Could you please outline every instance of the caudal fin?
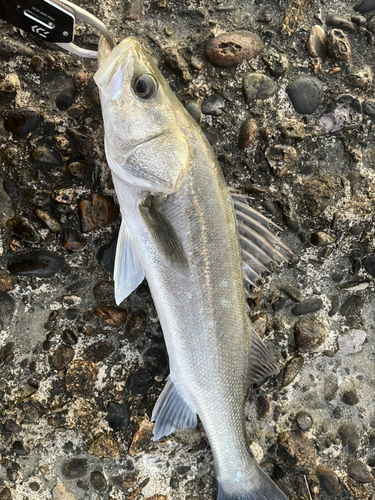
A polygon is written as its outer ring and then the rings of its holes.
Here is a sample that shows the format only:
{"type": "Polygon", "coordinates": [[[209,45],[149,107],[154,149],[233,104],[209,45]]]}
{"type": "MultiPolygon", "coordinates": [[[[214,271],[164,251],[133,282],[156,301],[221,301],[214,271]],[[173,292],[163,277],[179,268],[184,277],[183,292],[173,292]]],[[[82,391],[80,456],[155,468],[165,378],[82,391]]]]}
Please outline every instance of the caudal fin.
{"type": "Polygon", "coordinates": [[[250,477],[243,476],[228,480],[218,479],[217,483],[218,491],[218,495],[217,500],[288,500],[284,494],[268,476],[257,466],[256,473],[250,477]]]}

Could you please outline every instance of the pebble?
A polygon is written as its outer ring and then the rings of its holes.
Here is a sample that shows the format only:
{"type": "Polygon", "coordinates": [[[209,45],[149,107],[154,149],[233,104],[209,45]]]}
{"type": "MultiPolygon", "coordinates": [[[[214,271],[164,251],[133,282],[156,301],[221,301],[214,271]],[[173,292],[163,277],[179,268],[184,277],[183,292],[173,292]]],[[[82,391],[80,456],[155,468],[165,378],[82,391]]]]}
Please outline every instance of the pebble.
{"type": "Polygon", "coordinates": [[[352,295],[346,299],[340,308],[340,313],[348,319],[349,326],[355,326],[350,323],[358,323],[358,318],[360,317],[361,313],[365,300],[361,295],[352,295]],[[351,317],[353,321],[349,321],[351,317]]]}
{"type": "Polygon", "coordinates": [[[283,379],[282,386],[285,387],[291,384],[295,379],[299,373],[304,363],[304,359],[303,356],[299,355],[290,359],[287,363],[284,369],[283,374],[283,379]]]}
{"type": "Polygon", "coordinates": [[[21,425],[17,424],[17,422],[11,419],[9,419],[5,421],[4,426],[4,430],[13,434],[19,434],[23,430],[21,425]]]}
{"type": "Polygon", "coordinates": [[[68,127],[66,130],[71,138],[75,148],[76,148],[77,152],[86,157],[92,158],[93,154],[93,138],[74,129],[68,127]]]}
{"type": "Polygon", "coordinates": [[[146,314],[142,311],[137,311],[130,317],[129,321],[126,326],[124,335],[130,342],[134,342],[145,330],[147,325],[147,318],[146,314]]]}
{"type": "Polygon", "coordinates": [[[105,271],[113,275],[114,269],[114,265],[116,253],[117,241],[118,237],[118,233],[116,233],[112,239],[109,244],[106,244],[99,248],[99,250],[97,254],[97,258],[99,263],[105,271]]]}
{"type": "Polygon", "coordinates": [[[289,68],[289,64],[288,59],[285,55],[280,53],[276,50],[272,48],[269,48],[266,53],[262,57],[262,59],[272,76],[277,77],[283,76],[289,68]]]}
{"type": "Polygon", "coordinates": [[[115,349],[111,343],[104,341],[100,341],[93,344],[87,348],[83,354],[83,358],[88,361],[96,363],[102,361],[108,357],[115,349]]]}
{"type": "Polygon", "coordinates": [[[31,155],[31,159],[40,164],[40,165],[51,166],[55,166],[54,167],[62,165],[60,159],[55,156],[49,149],[43,146],[37,146],[36,148],[32,150],[31,155]]]}
{"type": "Polygon", "coordinates": [[[14,441],[12,444],[12,450],[16,455],[21,456],[25,456],[29,455],[30,451],[29,449],[25,448],[22,442],[20,441],[14,441]]]}
{"type": "Polygon", "coordinates": [[[318,466],[316,469],[316,474],[319,479],[321,488],[323,489],[328,496],[336,496],[339,494],[340,490],[339,482],[337,477],[333,470],[329,469],[328,467],[322,466],[318,466]]]}
{"type": "Polygon", "coordinates": [[[363,111],[364,114],[368,116],[372,119],[375,120],[375,100],[367,99],[369,100],[365,100],[362,105],[363,111]]]}
{"type": "Polygon", "coordinates": [[[315,321],[312,321],[306,318],[303,318],[294,324],[294,336],[296,344],[297,350],[302,353],[313,352],[325,342],[326,336],[326,329],[323,323],[315,321]]]}
{"type": "Polygon", "coordinates": [[[240,31],[238,32],[224,33],[210,40],[207,45],[205,53],[209,62],[215,66],[222,67],[234,67],[246,60],[250,60],[256,57],[263,49],[263,43],[259,37],[253,33],[246,31],[240,31]]]}
{"type": "Polygon", "coordinates": [[[188,64],[182,55],[178,51],[175,47],[171,47],[163,51],[163,57],[165,62],[171,70],[181,74],[182,80],[187,82],[193,79],[188,69],[188,64]]]}
{"type": "Polygon", "coordinates": [[[246,103],[250,102],[257,99],[267,99],[273,96],[276,92],[277,87],[277,83],[269,77],[265,75],[258,73],[248,73],[243,77],[243,81],[242,88],[244,96],[246,103]]]}
{"type": "Polygon", "coordinates": [[[67,110],[73,103],[75,99],[77,93],[75,88],[74,87],[70,87],[62,90],[57,94],[55,101],[56,105],[59,110],[67,110]]]}
{"type": "Polygon", "coordinates": [[[198,103],[194,101],[190,100],[186,102],[185,107],[185,108],[197,123],[200,123],[201,119],[202,112],[200,107],[198,103]]]}
{"type": "Polygon", "coordinates": [[[61,472],[64,478],[71,480],[81,478],[87,475],[89,466],[89,463],[87,459],[79,458],[73,458],[62,463],[61,472]]]}
{"type": "Polygon", "coordinates": [[[338,341],[340,353],[345,356],[358,353],[362,351],[363,344],[367,338],[367,335],[365,331],[353,329],[346,333],[339,336],[338,341]]]}
{"type": "Polygon", "coordinates": [[[271,404],[269,397],[266,395],[259,395],[257,398],[256,403],[256,407],[257,415],[259,419],[262,419],[267,417],[269,413],[271,404]]]}
{"type": "Polygon", "coordinates": [[[294,120],[286,120],[279,123],[278,127],[282,134],[285,139],[290,139],[300,141],[304,140],[306,138],[305,125],[301,122],[294,120]]]}
{"type": "Polygon", "coordinates": [[[240,127],[238,141],[238,147],[241,149],[245,149],[249,147],[254,141],[257,135],[258,129],[257,125],[255,120],[251,118],[247,118],[247,119],[243,121],[240,127]]]}
{"type": "Polygon", "coordinates": [[[201,108],[202,112],[207,115],[217,116],[221,115],[225,107],[225,103],[224,99],[220,96],[214,94],[208,98],[203,101],[201,108]]]}
{"type": "Polygon", "coordinates": [[[34,55],[34,51],[30,48],[21,42],[12,38],[7,37],[3,35],[0,40],[0,55],[8,59],[14,58],[14,56],[18,55],[31,57],[34,55]]]}
{"type": "Polygon", "coordinates": [[[67,391],[73,396],[80,397],[86,396],[92,392],[98,375],[98,368],[96,364],[80,360],[71,363],[67,371],[66,376],[65,383],[67,391]]]}
{"type": "Polygon", "coordinates": [[[342,396],[342,401],[346,404],[351,406],[356,405],[359,401],[358,395],[354,389],[350,389],[350,390],[345,391],[342,396]]]}
{"type": "Polygon", "coordinates": [[[373,476],[364,463],[359,460],[358,460],[351,462],[348,467],[348,474],[351,478],[360,483],[371,483],[375,480],[373,476]]]}
{"type": "Polygon", "coordinates": [[[81,200],[79,203],[79,214],[82,231],[86,233],[102,227],[114,221],[117,217],[119,213],[119,209],[115,204],[112,197],[102,195],[98,193],[91,194],[90,200],[81,200]]]}
{"type": "Polygon", "coordinates": [[[15,73],[8,73],[10,74],[6,74],[2,81],[0,83],[0,92],[8,93],[12,93],[16,92],[21,89],[21,84],[18,75],[15,73]]]}
{"type": "Polygon", "coordinates": [[[66,204],[71,204],[73,201],[75,193],[75,189],[73,188],[61,188],[63,189],[59,189],[52,192],[52,198],[59,203],[66,204]]]}
{"type": "Polygon", "coordinates": [[[74,177],[79,179],[83,179],[84,177],[86,167],[86,163],[77,161],[78,162],[73,162],[68,164],[67,169],[70,175],[74,177]]]}
{"type": "Polygon", "coordinates": [[[100,303],[102,305],[112,305],[115,303],[114,288],[114,282],[101,281],[96,284],[93,289],[93,293],[95,301],[100,303]]]}
{"type": "Polygon", "coordinates": [[[90,482],[94,488],[95,490],[103,492],[107,490],[108,486],[107,480],[106,479],[103,473],[99,471],[93,471],[90,476],[90,482]]]}
{"type": "Polygon", "coordinates": [[[305,299],[300,303],[296,304],[292,309],[292,314],[299,316],[307,314],[316,312],[322,308],[323,307],[323,303],[321,299],[317,298],[307,298],[309,299],[305,299]]]}
{"type": "Polygon", "coordinates": [[[34,213],[39,219],[43,221],[46,226],[51,232],[55,233],[59,233],[61,230],[61,224],[53,217],[47,212],[43,210],[36,208],[35,210],[34,208],[34,213]]]}
{"type": "Polygon", "coordinates": [[[72,79],[74,87],[77,89],[81,88],[87,81],[88,74],[87,74],[86,70],[82,69],[81,69],[73,75],[72,79]]]}
{"type": "Polygon", "coordinates": [[[266,333],[268,326],[268,317],[267,313],[264,312],[260,312],[253,315],[250,318],[252,325],[251,324],[252,327],[256,332],[260,338],[263,338],[266,333]]]}
{"type": "Polygon", "coordinates": [[[138,431],[134,434],[132,442],[129,448],[129,454],[132,456],[138,455],[139,453],[143,453],[148,450],[152,443],[153,431],[154,424],[149,421],[146,418],[141,421],[138,431]]]}
{"type": "Polygon", "coordinates": [[[340,426],[339,431],[343,446],[348,445],[348,448],[351,453],[355,452],[359,446],[360,442],[360,438],[356,427],[353,422],[349,421],[340,426]]]}
{"type": "Polygon", "coordinates": [[[34,276],[40,278],[50,278],[56,274],[61,269],[65,262],[62,257],[54,253],[43,250],[19,254],[8,262],[8,268],[11,274],[18,276],[34,276]]]}
{"type": "Polygon", "coordinates": [[[35,244],[40,243],[41,239],[39,234],[32,223],[25,217],[18,216],[7,220],[6,224],[13,232],[17,236],[23,240],[31,244],[35,244]]]}
{"type": "Polygon", "coordinates": [[[65,230],[64,233],[62,241],[62,247],[67,250],[73,252],[78,252],[82,250],[84,246],[84,243],[80,237],[78,233],[70,230],[65,230]]]}
{"type": "Polygon", "coordinates": [[[310,215],[314,217],[318,216],[321,213],[331,204],[335,190],[335,181],[332,177],[326,176],[320,176],[322,177],[310,179],[304,183],[302,198],[310,215]]]}
{"type": "Polygon", "coordinates": [[[291,146],[283,145],[276,145],[269,148],[265,151],[265,156],[268,162],[275,177],[280,178],[284,177],[286,174],[296,167],[298,159],[297,150],[291,146]]]}
{"type": "Polygon", "coordinates": [[[61,345],[53,353],[51,358],[51,362],[55,369],[60,371],[66,368],[74,358],[75,352],[73,348],[69,346],[65,345],[61,345]]]}
{"type": "Polygon", "coordinates": [[[12,495],[10,489],[8,487],[4,487],[0,492],[0,500],[12,500],[12,495]]]}
{"type": "Polygon", "coordinates": [[[39,73],[43,71],[45,64],[44,59],[39,56],[35,55],[31,58],[30,62],[30,66],[32,70],[36,73],[39,73]]]}
{"type": "Polygon", "coordinates": [[[93,310],[94,314],[98,316],[102,321],[109,325],[113,327],[119,327],[123,325],[126,320],[127,314],[125,310],[119,307],[111,306],[96,306],[93,310]]]}
{"type": "Polygon", "coordinates": [[[324,382],[323,389],[323,393],[325,400],[330,401],[334,399],[336,394],[339,387],[338,379],[337,375],[333,374],[328,374],[325,379],[324,382]]]}
{"type": "Polygon", "coordinates": [[[0,293],[5,292],[7,292],[14,289],[15,285],[14,281],[12,277],[6,270],[0,269],[0,293]]]}
{"type": "Polygon", "coordinates": [[[375,255],[366,258],[362,260],[363,266],[367,272],[369,274],[374,277],[375,277],[375,255]]]}
{"type": "Polygon", "coordinates": [[[298,425],[302,431],[306,431],[308,430],[312,427],[313,421],[312,417],[305,411],[301,411],[299,412],[298,412],[295,418],[298,425]]]}
{"type": "Polygon", "coordinates": [[[190,62],[190,66],[198,71],[201,71],[203,68],[203,61],[196,56],[194,55],[192,55],[190,62]]]}
{"type": "Polygon", "coordinates": [[[76,499],[75,495],[64,486],[62,484],[58,484],[53,488],[52,495],[52,500],[76,500],[76,499]]]}
{"type": "Polygon", "coordinates": [[[362,13],[366,13],[370,12],[375,9],[375,0],[359,0],[354,4],[353,9],[356,11],[362,13]]]}
{"type": "Polygon", "coordinates": [[[76,120],[78,120],[85,114],[86,110],[86,108],[80,105],[71,105],[67,110],[67,112],[68,116],[76,120]]]}
{"type": "Polygon", "coordinates": [[[12,133],[17,136],[23,137],[34,131],[39,127],[40,121],[40,116],[39,112],[35,109],[31,107],[20,107],[12,110],[8,112],[4,121],[4,128],[8,131],[12,133]]]}
{"type": "Polygon", "coordinates": [[[127,429],[129,425],[131,416],[131,412],[129,404],[125,403],[121,404],[114,401],[110,401],[107,406],[107,415],[105,419],[108,423],[109,427],[115,431],[123,431],[127,429]]]}
{"type": "Polygon", "coordinates": [[[110,459],[114,460],[120,453],[121,449],[120,445],[114,436],[110,434],[100,433],[95,436],[91,443],[88,446],[88,453],[92,456],[100,457],[102,459],[110,459]]]}
{"type": "Polygon", "coordinates": [[[286,299],[284,296],[280,296],[276,298],[276,299],[272,304],[273,310],[276,312],[280,311],[285,305],[286,301],[286,299]]]}
{"type": "Polygon", "coordinates": [[[336,241],[334,237],[327,233],[323,231],[319,231],[312,233],[310,239],[311,244],[315,246],[322,247],[327,246],[332,244],[336,241]]]}
{"type": "Polygon", "coordinates": [[[371,69],[369,66],[365,66],[356,70],[349,74],[347,80],[350,85],[360,88],[366,88],[370,87],[373,81],[373,74],[371,69]]]}
{"type": "Polygon", "coordinates": [[[318,25],[314,25],[311,29],[310,33],[309,38],[306,45],[306,49],[311,56],[317,58],[323,58],[326,53],[325,33],[323,29],[318,25]]]}
{"type": "Polygon", "coordinates": [[[328,33],[326,41],[327,45],[327,49],[330,55],[335,58],[341,61],[348,61],[351,57],[351,48],[350,43],[344,31],[337,29],[333,29],[328,33]]]}
{"type": "Polygon", "coordinates": [[[273,10],[270,6],[266,6],[260,9],[258,16],[258,20],[262,22],[269,23],[273,20],[274,14],[273,10]]]}
{"type": "Polygon", "coordinates": [[[324,94],[323,87],[323,83],[318,78],[310,76],[302,76],[293,81],[292,83],[287,86],[286,91],[291,101],[293,106],[297,113],[306,115],[314,113],[322,102],[324,94]]]}
{"type": "Polygon", "coordinates": [[[339,14],[331,14],[327,17],[326,21],[326,25],[328,26],[332,26],[340,30],[342,30],[350,33],[354,33],[355,31],[355,27],[353,23],[339,14]]]}
{"type": "Polygon", "coordinates": [[[8,343],[1,347],[0,350],[0,369],[10,364],[14,358],[14,344],[12,343],[8,343]]]}
{"type": "MultiPolygon", "coordinates": [[[[8,147],[2,150],[2,154],[3,158],[7,165],[14,167],[19,165],[20,158],[18,149],[14,147],[8,147]]],[[[9,178],[4,181],[4,189],[9,196],[13,196],[14,195],[18,196],[18,187],[14,180],[9,178]]]]}
{"type": "Polygon", "coordinates": [[[301,290],[287,283],[283,283],[285,284],[280,285],[280,290],[284,292],[288,297],[289,298],[295,302],[301,302],[303,299],[303,294],[301,290]]]}
{"type": "Polygon", "coordinates": [[[288,431],[279,434],[277,440],[278,447],[277,452],[278,457],[287,465],[293,467],[295,471],[301,474],[306,474],[310,473],[314,470],[316,465],[315,450],[313,442],[305,436],[301,434],[288,431]]]}
{"type": "Polygon", "coordinates": [[[74,332],[70,329],[64,329],[61,335],[62,340],[68,345],[76,345],[78,341],[78,339],[74,332]]]}

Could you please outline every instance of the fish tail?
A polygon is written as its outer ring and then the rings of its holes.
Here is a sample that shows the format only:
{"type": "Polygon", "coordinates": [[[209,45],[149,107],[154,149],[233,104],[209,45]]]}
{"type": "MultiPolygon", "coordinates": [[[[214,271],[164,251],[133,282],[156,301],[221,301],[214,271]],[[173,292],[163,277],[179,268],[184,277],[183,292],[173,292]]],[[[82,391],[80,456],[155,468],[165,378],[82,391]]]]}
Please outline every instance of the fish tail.
{"type": "Polygon", "coordinates": [[[217,479],[218,495],[217,500],[288,500],[284,494],[268,476],[261,470],[259,466],[257,466],[251,470],[251,475],[242,474],[238,473],[237,476],[228,480],[220,478],[217,479]]]}

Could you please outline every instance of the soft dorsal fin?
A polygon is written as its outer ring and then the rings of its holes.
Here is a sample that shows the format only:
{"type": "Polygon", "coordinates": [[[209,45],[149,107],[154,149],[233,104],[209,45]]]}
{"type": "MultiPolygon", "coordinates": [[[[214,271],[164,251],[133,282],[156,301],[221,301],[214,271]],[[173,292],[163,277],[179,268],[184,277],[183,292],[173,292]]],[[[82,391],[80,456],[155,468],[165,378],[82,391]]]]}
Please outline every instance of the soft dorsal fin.
{"type": "Polygon", "coordinates": [[[130,293],[134,291],[143,280],[145,276],[142,266],[128,231],[127,231],[124,221],[121,225],[116,248],[116,253],[114,270],[115,292],[115,299],[117,304],[120,304],[130,293]]]}
{"type": "Polygon", "coordinates": [[[153,440],[155,441],[176,431],[196,427],[197,423],[197,415],[189,406],[175,387],[170,377],[168,377],[167,382],[155,405],[152,415],[151,420],[156,422],[153,431],[154,435],[153,440]]]}
{"type": "Polygon", "coordinates": [[[251,383],[256,383],[280,372],[279,366],[264,345],[262,341],[253,328],[251,334],[251,349],[250,358],[249,381],[251,383]]]}
{"type": "Polygon", "coordinates": [[[156,205],[155,201],[152,195],[146,195],[139,205],[140,212],[150,234],[158,250],[164,257],[170,266],[183,274],[187,274],[188,270],[188,261],[182,244],[177,234],[172,225],[165,215],[160,210],[156,205]]]}

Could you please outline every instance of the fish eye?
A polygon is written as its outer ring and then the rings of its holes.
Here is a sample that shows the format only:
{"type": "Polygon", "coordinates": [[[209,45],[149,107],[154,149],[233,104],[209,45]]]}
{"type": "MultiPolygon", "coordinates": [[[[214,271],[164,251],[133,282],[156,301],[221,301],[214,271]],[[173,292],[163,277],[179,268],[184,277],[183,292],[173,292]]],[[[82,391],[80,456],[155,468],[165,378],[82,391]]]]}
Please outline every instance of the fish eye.
{"type": "Polygon", "coordinates": [[[155,79],[151,75],[147,74],[139,75],[134,82],[133,86],[133,90],[136,95],[140,98],[144,100],[148,100],[152,99],[155,95],[158,89],[157,83],[155,79]]]}

